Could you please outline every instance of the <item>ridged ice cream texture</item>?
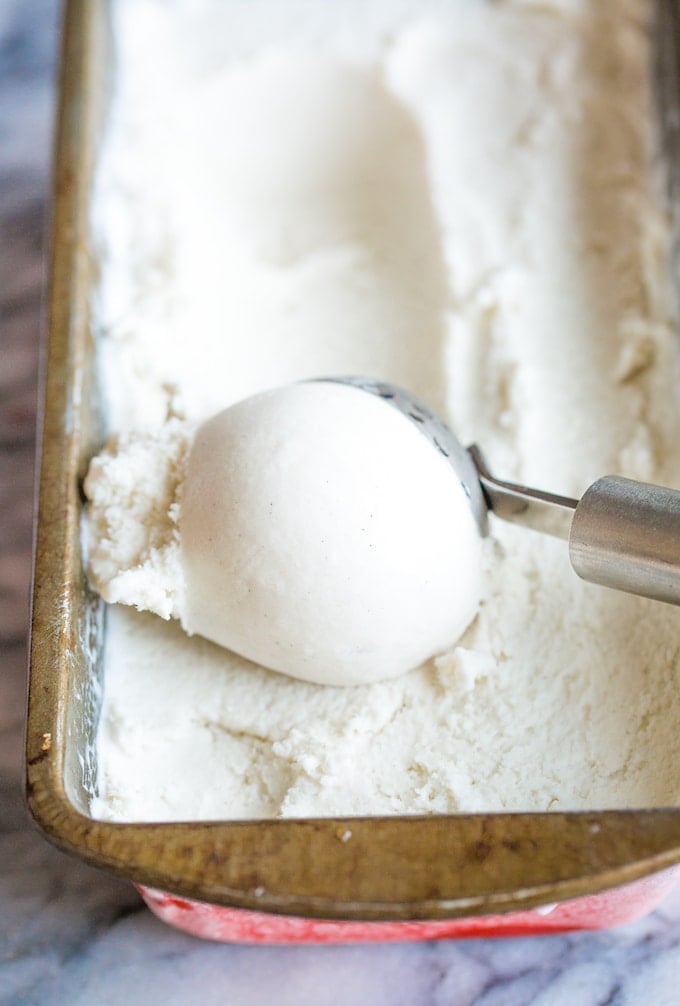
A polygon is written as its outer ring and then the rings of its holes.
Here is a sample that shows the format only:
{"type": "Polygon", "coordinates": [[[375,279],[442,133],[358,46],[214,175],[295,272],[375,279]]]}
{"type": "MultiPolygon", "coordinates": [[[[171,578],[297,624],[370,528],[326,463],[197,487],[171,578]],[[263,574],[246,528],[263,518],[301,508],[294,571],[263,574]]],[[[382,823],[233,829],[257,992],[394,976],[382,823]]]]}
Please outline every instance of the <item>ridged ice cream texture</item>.
{"type": "MultiPolygon", "coordinates": [[[[407,387],[447,418],[463,443],[478,441],[497,474],[575,496],[606,471],[680,486],[677,347],[668,219],[653,133],[648,2],[515,2],[315,4],[300,1],[282,5],[258,2],[239,9],[238,29],[227,5],[119,3],[115,23],[119,47],[118,83],[95,194],[93,221],[103,272],[94,309],[111,433],[157,429],[169,416],[194,423],[247,395],[294,380],[334,373],[373,374],[407,387]]],[[[677,803],[680,750],[675,672],[680,644],[677,610],[582,583],[570,570],[564,543],[495,521],[485,548],[485,589],[478,618],[452,651],[394,681],[340,691],[289,680],[265,671],[159,620],[114,608],[109,610],[104,705],[98,734],[99,790],[92,809],[103,817],[136,820],[294,815],[569,809],[677,803]]]]}

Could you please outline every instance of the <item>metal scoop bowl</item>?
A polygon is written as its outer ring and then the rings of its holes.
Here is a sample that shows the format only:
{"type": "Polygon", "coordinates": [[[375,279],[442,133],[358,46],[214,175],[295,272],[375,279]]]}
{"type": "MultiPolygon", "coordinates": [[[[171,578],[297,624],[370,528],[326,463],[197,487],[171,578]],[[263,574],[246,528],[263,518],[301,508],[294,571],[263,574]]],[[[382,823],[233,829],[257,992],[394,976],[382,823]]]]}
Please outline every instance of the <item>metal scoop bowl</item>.
{"type": "Polygon", "coordinates": [[[680,601],[680,491],[608,474],[594,482],[578,500],[496,479],[489,471],[481,450],[475,445],[464,448],[447,425],[415,396],[394,385],[376,379],[352,376],[323,378],[319,380],[350,385],[378,397],[407,416],[449,462],[465,490],[482,537],[488,534],[488,512],[492,511],[499,518],[568,540],[570,561],[576,573],[585,580],[615,589],[678,605],[680,601]]]}

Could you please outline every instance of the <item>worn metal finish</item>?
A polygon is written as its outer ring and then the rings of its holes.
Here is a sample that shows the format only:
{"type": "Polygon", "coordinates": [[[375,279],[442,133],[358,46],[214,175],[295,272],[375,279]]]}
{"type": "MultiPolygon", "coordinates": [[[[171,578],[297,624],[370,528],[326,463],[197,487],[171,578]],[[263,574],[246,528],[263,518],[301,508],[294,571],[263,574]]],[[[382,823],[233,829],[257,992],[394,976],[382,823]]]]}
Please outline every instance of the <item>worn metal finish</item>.
{"type": "Polygon", "coordinates": [[[594,893],[680,863],[680,809],[546,814],[516,814],[155,824],[116,824],[91,820],[86,806],[94,770],[92,761],[103,606],[88,592],[82,569],[79,532],[81,508],[80,479],[87,459],[100,438],[87,311],[88,293],[95,276],[89,249],[87,212],[93,157],[106,103],[109,44],[104,0],[67,0],[57,157],[50,311],[35,568],[26,761],[28,803],[37,822],[49,839],[86,861],[149,886],[212,902],[287,914],[336,919],[432,919],[504,912],[594,893]]]}

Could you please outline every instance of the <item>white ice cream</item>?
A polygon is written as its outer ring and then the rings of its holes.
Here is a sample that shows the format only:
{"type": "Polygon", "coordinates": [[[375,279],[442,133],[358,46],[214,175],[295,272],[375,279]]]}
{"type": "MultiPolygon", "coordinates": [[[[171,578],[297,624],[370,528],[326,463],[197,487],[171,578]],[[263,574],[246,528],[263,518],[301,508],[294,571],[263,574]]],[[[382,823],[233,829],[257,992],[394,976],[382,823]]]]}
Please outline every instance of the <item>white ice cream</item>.
{"type": "MultiPolygon", "coordinates": [[[[447,418],[463,442],[480,442],[496,474],[574,496],[607,471],[680,486],[677,342],[669,270],[669,226],[655,162],[646,0],[451,0],[249,2],[122,0],[116,5],[117,87],[96,186],[93,221],[101,258],[101,280],[94,308],[110,432],[156,431],[168,417],[196,423],[251,394],[306,377],[353,373],[377,375],[411,389],[447,418]]],[[[97,815],[120,819],[561,809],[672,804],[679,798],[680,702],[674,678],[680,644],[678,610],[583,583],[571,572],[564,543],[496,522],[484,547],[485,586],[479,616],[451,651],[394,680],[339,691],[270,673],[159,618],[113,607],[108,616],[105,697],[99,731],[97,815]]]]}
{"type": "Polygon", "coordinates": [[[156,434],[143,433],[115,442],[93,462],[85,484],[89,505],[91,579],[105,598],[178,618],[186,632],[199,634],[259,664],[300,679],[327,685],[359,685],[397,676],[452,647],[476,613],[481,591],[481,540],[468,498],[450,463],[410,419],[382,399],[360,389],[335,383],[300,383],[254,396],[219,413],[197,428],[172,420],[156,434]]]}

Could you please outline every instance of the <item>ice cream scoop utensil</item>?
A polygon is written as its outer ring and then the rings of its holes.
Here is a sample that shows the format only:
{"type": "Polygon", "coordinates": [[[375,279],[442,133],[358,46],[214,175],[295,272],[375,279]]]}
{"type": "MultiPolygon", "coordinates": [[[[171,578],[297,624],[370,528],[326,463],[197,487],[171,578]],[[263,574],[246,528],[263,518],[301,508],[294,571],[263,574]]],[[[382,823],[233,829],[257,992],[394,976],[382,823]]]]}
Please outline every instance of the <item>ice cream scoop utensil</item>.
{"type": "Polygon", "coordinates": [[[583,579],[612,588],[680,605],[680,491],[616,476],[604,476],[593,483],[579,501],[496,480],[489,472],[479,448],[473,445],[469,450],[479,473],[480,483],[491,510],[502,518],[568,539],[570,560],[575,571],[583,579]]]}
{"type": "Polygon", "coordinates": [[[439,452],[448,458],[466,492],[481,534],[488,534],[487,514],[490,509],[498,517],[568,540],[571,565],[581,578],[608,587],[670,603],[680,605],[680,491],[615,476],[604,476],[590,486],[580,500],[569,498],[496,479],[489,471],[480,449],[475,445],[465,450],[445,423],[413,395],[389,383],[361,377],[323,378],[352,385],[384,399],[411,419],[439,452]]]}

